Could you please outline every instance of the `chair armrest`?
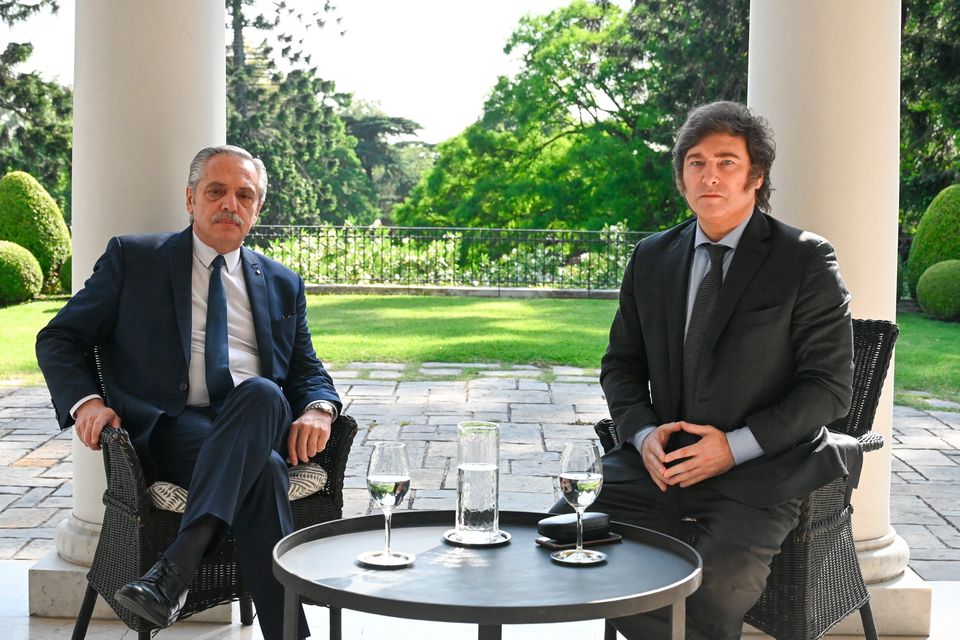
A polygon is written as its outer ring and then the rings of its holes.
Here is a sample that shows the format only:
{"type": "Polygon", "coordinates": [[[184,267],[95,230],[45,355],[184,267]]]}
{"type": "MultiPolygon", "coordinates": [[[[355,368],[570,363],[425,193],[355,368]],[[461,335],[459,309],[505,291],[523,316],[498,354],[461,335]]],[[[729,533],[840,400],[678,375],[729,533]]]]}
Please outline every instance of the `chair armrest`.
{"type": "Polygon", "coordinates": [[[101,433],[100,442],[107,482],[107,487],[103,499],[105,505],[116,507],[141,519],[148,517],[153,506],[148,494],[145,478],[139,459],[127,433],[123,428],[105,427],[101,433]]]}
{"type": "Polygon", "coordinates": [[[358,429],[356,421],[349,415],[341,414],[333,424],[330,438],[324,450],[311,460],[321,465],[328,472],[328,481],[321,493],[325,495],[333,496],[338,503],[338,507],[342,508],[342,492],[346,467],[352,443],[358,429]]]}
{"type": "Polygon", "coordinates": [[[594,430],[598,437],[602,448],[605,453],[609,451],[618,444],[618,436],[615,424],[612,419],[602,419],[594,425],[594,430]]]}
{"type": "Polygon", "coordinates": [[[884,444],[884,439],[882,435],[878,433],[870,431],[870,432],[865,433],[858,438],[862,451],[867,452],[873,451],[882,448],[884,444]]]}

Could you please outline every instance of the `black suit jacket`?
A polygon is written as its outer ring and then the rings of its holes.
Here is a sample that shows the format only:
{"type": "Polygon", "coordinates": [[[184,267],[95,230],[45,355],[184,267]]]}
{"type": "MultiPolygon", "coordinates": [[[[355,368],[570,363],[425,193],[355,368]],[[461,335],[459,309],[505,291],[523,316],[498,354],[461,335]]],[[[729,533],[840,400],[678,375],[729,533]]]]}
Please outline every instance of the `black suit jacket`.
{"type": "MultiPolygon", "coordinates": [[[[184,409],[188,398],[191,319],[192,229],[176,233],[113,237],[84,286],[37,336],[37,359],[49,387],[61,429],[74,424],[68,412],[82,397],[101,392],[89,365],[92,346],[100,345],[110,405],[119,415],[140,455],[149,463],[147,443],[161,415],[177,416],[184,409]]],[[[331,379],[316,356],[307,325],[303,279],[282,265],[245,247],[241,249],[241,262],[254,320],[262,376],[276,383],[283,391],[295,416],[299,416],[309,402],[326,399],[341,407],[331,379]]]]}
{"type": "MultiPolygon", "coordinates": [[[[850,297],[840,277],[834,250],[824,238],[786,225],[756,210],[748,222],[724,280],[718,304],[703,348],[692,414],[684,417],[688,422],[713,425],[725,431],[748,425],[765,454],[705,482],[732,499],[757,506],[770,506],[804,494],[850,472],[856,447],[822,427],[847,413],[851,395],[852,371],[852,330],[848,304],[850,297]]],[[[681,419],[683,345],[688,286],[696,222],[691,220],[639,242],[626,269],[608,348],[602,360],[601,383],[622,444],[604,458],[605,476],[612,481],[634,479],[646,474],[638,453],[626,440],[645,427],[681,419]]]]}

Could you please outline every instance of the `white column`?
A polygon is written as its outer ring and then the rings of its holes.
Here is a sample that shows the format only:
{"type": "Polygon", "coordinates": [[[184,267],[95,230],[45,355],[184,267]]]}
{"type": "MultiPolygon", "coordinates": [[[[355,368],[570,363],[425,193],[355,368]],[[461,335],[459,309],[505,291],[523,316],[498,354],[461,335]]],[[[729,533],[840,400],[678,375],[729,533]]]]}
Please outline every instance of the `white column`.
{"type": "MultiPolygon", "coordinates": [[[[772,212],[779,220],[826,236],[836,248],[842,274],[853,296],[853,317],[895,320],[899,165],[899,79],[900,3],[896,0],[755,0],[751,1],[748,104],[771,122],[777,145],[777,157],[772,170],[772,212]]],[[[890,525],[890,494],[893,367],[892,363],[873,429],[885,437],[885,448],[866,456],[859,489],[854,493],[854,534],[866,582],[881,583],[901,577],[907,566],[910,550],[890,525]]],[[[886,613],[877,616],[883,633],[886,613]]]]}
{"type": "MultiPolygon", "coordinates": [[[[188,225],[184,194],[189,162],[200,147],[224,143],[226,134],[225,13],[223,0],[85,0],[76,6],[73,162],[73,290],[80,289],[110,237],[118,234],[178,230],[188,225]]],[[[55,536],[58,555],[73,564],[90,565],[103,515],[102,496],[105,484],[101,454],[84,448],[75,437],[74,450],[73,513],[55,536]]],[[[60,613],[48,593],[41,596],[45,602],[35,602],[33,579],[31,575],[31,614],[76,616],[74,603],[58,603],[66,608],[60,613]]]]}

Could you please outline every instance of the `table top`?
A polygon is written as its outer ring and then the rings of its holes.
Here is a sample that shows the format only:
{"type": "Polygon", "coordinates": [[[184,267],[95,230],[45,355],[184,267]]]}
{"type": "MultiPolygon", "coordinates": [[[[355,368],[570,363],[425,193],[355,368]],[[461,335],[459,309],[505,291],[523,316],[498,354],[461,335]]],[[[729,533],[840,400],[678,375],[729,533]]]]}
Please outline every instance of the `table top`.
{"type": "Polygon", "coordinates": [[[392,549],[416,554],[413,566],[397,570],[370,569],[358,565],[355,557],[362,552],[383,549],[383,515],[344,519],[312,526],[283,538],[274,549],[274,574],[286,588],[291,588],[308,602],[396,617],[490,625],[556,622],[619,617],[668,606],[697,590],[701,580],[701,559],[693,549],[677,539],[646,529],[612,522],[611,529],[623,536],[623,542],[599,547],[609,557],[605,563],[584,567],[563,566],[551,561],[548,550],[535,544],[538,521],[549,514],[501,511],[500,527],[512,535],[510,543],[495,547],[460,547],[442,540],[443,532],[454,527],[453,511],[396,511],[392,521],[392,549]]]}

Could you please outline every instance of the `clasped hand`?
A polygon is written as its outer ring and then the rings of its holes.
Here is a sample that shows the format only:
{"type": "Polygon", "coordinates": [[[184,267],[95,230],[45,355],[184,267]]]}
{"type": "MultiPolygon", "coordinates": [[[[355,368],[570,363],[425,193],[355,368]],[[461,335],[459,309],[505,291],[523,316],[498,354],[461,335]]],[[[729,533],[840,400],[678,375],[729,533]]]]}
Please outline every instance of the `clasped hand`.
{"type": "Polygon", "coordinates": [[[734,467],[735,462],[724,432],[711,425],[702,425],[679,421],[660,425],[643,441],[641,454],[644,465],[661,491],[666,491],[667,487],[678,485],[685,488],[725,472],[734,467]],[[668,453],[663,452],[670,436],[679,431],[683,431],[700,436],[700,440],[693,444],[668,453]],[[677,463],[669,467],[665,466],[673,462],[677,463]]]}

